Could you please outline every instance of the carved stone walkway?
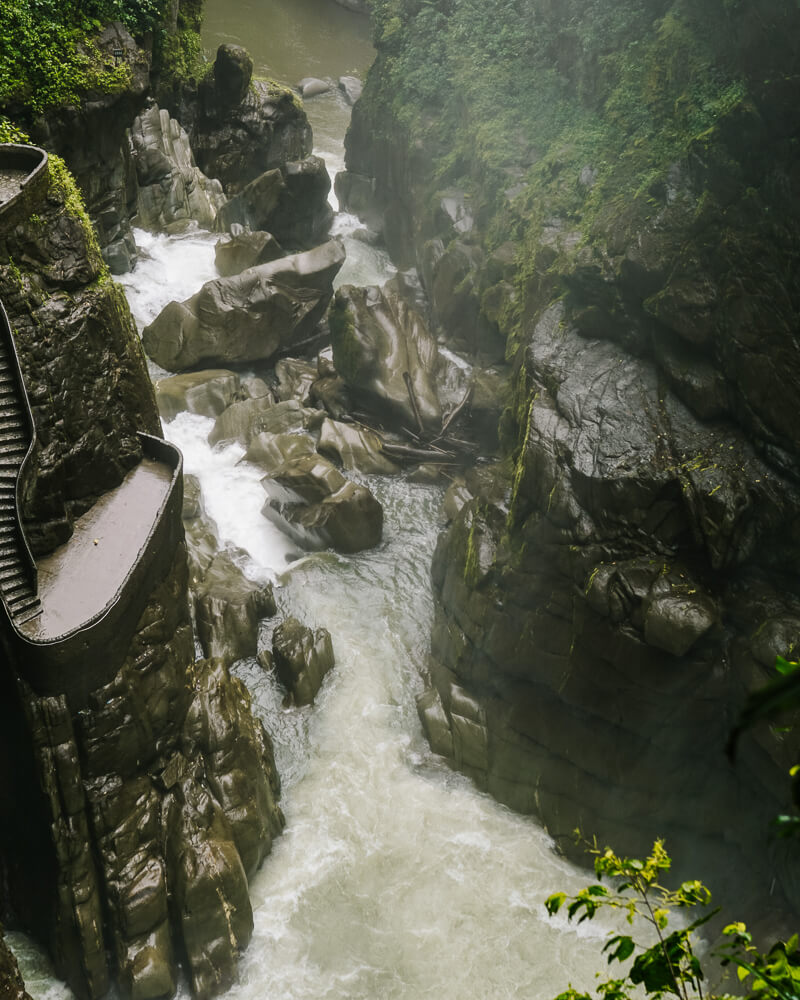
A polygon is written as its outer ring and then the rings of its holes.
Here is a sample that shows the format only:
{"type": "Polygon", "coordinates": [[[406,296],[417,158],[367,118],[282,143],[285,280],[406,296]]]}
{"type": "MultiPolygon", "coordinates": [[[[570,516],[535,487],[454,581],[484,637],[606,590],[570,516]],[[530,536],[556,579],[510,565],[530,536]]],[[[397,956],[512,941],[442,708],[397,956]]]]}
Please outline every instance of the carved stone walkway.
{"type": "Polygon", "coordinates": [[[120,486],[102,496],[89,511],[76,520],[71,538],[51,554],[38,560],[38,580],[42,614],[23,625],[20,630],[28,639],[53,641],[92,620],[102,613],[112,597],[119,592],[131,568],[139,560],[144,542],[164,505],[172,484],[173,470],[164,463],[145,458],[125,478],[120,486]]]}

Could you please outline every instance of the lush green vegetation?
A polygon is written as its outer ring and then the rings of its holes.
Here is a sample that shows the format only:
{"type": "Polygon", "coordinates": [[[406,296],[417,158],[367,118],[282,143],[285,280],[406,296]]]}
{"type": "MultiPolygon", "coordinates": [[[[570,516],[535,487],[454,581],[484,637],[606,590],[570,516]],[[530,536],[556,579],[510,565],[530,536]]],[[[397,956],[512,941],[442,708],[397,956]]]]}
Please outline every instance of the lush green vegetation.
{"type": "Polygon", "coordinates": [[[621,207],[652,203],[671,163],[681,162],[694,142],[705,141],[725,117],[746,107],[765,82],[800,72],[800,56],[790,41],[800,29],[800,10],[792,0],[614,0],[373,0],[376,42],[380,55],[373,71],[380,86],[367,88],[366,101],[384,101],[370,117],[375,122],[399,123],[414,141],[422,135],[432,160],[431,193],[453,183],[471,192],[490,247],[513,237],[524,246],[523,259],[533,262],[544,219],[557,216],[588,235],[601,213],[607,217],[621,207]]]}
{"type": "MultiPolygon", "coordinates": [[[[710,908],[711,892],[698,880],[685,881],[675,890],[662,886],[660,879],[672,864],[662,841],[656,841],[650,856],[645,860],[621,857],[610,848],[598,849],[597,844],[587,845],[594,858],[594,871],[599,881],[570,896],[562,892],[553,893],[544,903],[551,917],[565,907],[568,919],[580,923],[610,909],[621,912],[632,929],[630,933],[610,932],[602,950],[609,964],[619,963],[620,973],[597,984],[597,995],[605,1000],[631,1000],[642,992],[653,1000],[671,996],[686,1000],[734,1000],[726,993],[717,993],[711,985],[696,946],[695,931],[719,911],[710,908]],[[653,941],[642,943],[636,938],[649,931],[653,941]],[[699,915],[690,921],[679,916],[699,911],[699,915]]],[[[723,942],[714,956],[720,968],[711,975],[719,979],[726,966],[736,970],[736,978],[742,985],[749,1000],[796,1000],[800,995],[800,952],[796,933],[788,942],[778,942],[766,952],[759,951],[745,925],[738,922],[724,927],[723,942]]],[[[570,987],[555,1000],[594,1000],[591,994],[570,987]]]]}
{"type": "Polygon", "coordinates": [[[156,55],[170,71],[181,72],[193,67],[200,55],[199,33],[200,0],[182,5],[177,34],[168,36],[162,29],[165,0],[9,0],[0,0],[0,107],[19,106],[34,114],[55,106],[76,101],[81,92],[93,89],[103,92],[112,92],[125,86],[129,78],[129,68],[102,59],[92,39],[103,26],[112,21],[121,21],[135,37],[140,38],[149,32],[153,33],[156,55]]]}

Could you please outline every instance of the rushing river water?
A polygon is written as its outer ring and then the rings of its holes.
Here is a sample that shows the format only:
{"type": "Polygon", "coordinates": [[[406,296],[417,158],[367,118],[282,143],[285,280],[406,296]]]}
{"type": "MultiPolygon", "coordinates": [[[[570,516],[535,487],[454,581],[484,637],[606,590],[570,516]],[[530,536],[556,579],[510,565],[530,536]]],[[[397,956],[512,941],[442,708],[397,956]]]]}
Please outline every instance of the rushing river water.
{"type": "MultiPolygon", "coordinates": [[[[371,478],[368,483],[385,507],[385,537],[379,548],[349,558],[323,552],[289,564],[295,547],[259,514],[264,498],[259,469],[241,462],[238,445],[212,451],[206,440],[212,421],[182,413],[164,431],[184,451],[186,470],[200,479],[205,507],[221,539],[248,552],[247,575],[275,580],[279,610],[331,631],[337,661],[313,707],[284,710],[276,681],[250,660],[236,665],[275,740],[287,827],[252,885],[256,929],[229,1000],[341,1000],[550,998],[568,985],[590,988],[604,929],[590,924],[577,929],[546,917],[542,899],[556,889],[576,889],[586,877],[555,855],[548,837],[535,822],[504,809],[429,752],[416,715],[415,698],[421,687],[432,613],[429,566],[441,518],[441,490],[394,479],[371,478]]],[[[247,44],[258,72],[290,83],[302,77],[363,73],[371,57],[367,21],[327,0],[206,0],[206,44],[211,55],[222,40],[247,44]]],[[[217,237],[202,232],[173,237],[136,234],[148,257],[123,281],[140,329],[171,299],[184,299],[215,274],[212,251],[217,237]]],[[[341,167],[348,109],[338,93],[308,101],[317,148],[333,172],[341,167]]],[[[346,239],[349,257],[339,281],[382,282],[392,270],[385,256],[348,237],[357,221],[340,215],[335,226],[346,239]]],[[[70,994],[47,973],[31,944],[13,936],[35,1000],[61,1000],[70,994]]],[[[262,640],[268,646],[272,623],[266,623],[262,640]]]]}

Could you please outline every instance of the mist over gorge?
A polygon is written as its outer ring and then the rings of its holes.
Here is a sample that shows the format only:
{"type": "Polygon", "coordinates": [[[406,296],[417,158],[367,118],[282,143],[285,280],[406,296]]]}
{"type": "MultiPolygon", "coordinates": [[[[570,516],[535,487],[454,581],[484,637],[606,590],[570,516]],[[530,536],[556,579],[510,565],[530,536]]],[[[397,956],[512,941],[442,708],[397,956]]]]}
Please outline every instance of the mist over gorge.
{"type": "MultiPolygon", "coordinates": [[[[134,543],[132,576],[108,604],[123,624],[112,641],[88,639],[79,682],[40,682],[9,627],[4,639],[3,914],[35,999],[62,988],[29,949],[37,938],[77,996],[102,997],[112,982],[124,995],[414,997],[554,996],[569,980],[589,990],[605,925],[587,938],[548,921],[541,902],[552,889],[581,884],[574,828],[637,857],[665,836],[676,879],[703,878],[730,919],[743,919],[764,943],[792,933],[798,901],[796,842],[771,836],[770,822],[788,809],[798,739],[789,713],[745,731],[732,762],[724,752],[748,693],[776,678],[776,658],[795,659],[800,623],[797,565],[798,94],[797,11],[785,2],[563,1],[375,0],[368,14],[325,0],[264,4],[180,3],[163,12],[126,0],[119,10],[38,12],[91,38],[87,79],[25,77],[12,56],[0,104],[0,139],[37,145],[50,154],[51,188],[0,215],[0,286],[37,435],[18,490],[22,530],[44,582],[59,555],[151,459],[137,432],[162,435],[183,454],[183,510],[170,521],[170,551],[146,566],[134,543]],[[60,155],[78,182],[61,181],[60,155]]],[[[30,42],[22,21],[3,11],[23,58],[30,42]]]]}

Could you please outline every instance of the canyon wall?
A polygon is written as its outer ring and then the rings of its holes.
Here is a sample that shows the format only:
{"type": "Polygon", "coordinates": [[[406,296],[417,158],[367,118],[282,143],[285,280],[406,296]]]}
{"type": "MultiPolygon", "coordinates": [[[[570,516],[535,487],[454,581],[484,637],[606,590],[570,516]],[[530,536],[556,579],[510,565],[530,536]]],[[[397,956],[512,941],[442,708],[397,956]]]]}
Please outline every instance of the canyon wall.
{"type": "Polygon", "coordinates": [[[465,477],[471,494],[440,539],[432,568],[436,603],[429,687],[419,707],[432,746],[504,803],[538,815],[567,851],[575,827],[637,855],[665,835],[679,873],[703,877],[765,930],[775,930],[798,897],[797,852],[769,835],[770,821],[786,805],[798,736],[765,726],[747,735],[733,764],[725,756],[726,741],[748,691],[774,677],[775,655],[792,655],[800,639],[796,398],[800,384],[795,342],[798,316],[797,56],[784,43],[792,15],[779,5],[694,12],[681,3],[629,3],[603,13],[587,3],[533,4],[522,14],[512,5],[378,3],[377,58],[353,116],[339,194],[372,225],[382,225],[386,243],[401,263],[419,269],[441,337],[486,364],[505,359],[514,397],[500,423],[501,450],[491,471],[478,468],[465,477]]]}

